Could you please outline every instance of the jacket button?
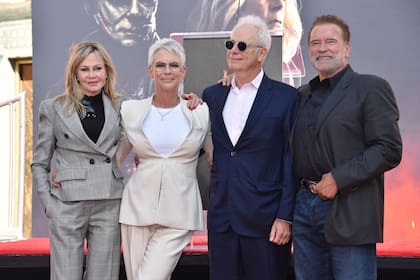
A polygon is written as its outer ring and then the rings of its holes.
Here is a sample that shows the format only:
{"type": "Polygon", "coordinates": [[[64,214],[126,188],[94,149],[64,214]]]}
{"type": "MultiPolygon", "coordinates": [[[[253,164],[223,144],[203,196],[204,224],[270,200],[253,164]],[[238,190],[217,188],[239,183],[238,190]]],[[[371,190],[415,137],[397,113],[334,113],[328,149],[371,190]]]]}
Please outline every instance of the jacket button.
{"type": "Polygon", "coordinates": [[[95,165],[95,160],[94,159],[90,159],[89,162],[89,163],[93,165],[94,163],[95,165]]]}
{"type": "Polygon", "coordinates": [[[237,154],[236,153],[235,151],[231,151],[230,155],[233,157],[237,154]]]}
{"type": "Polygon", "coordinates": [[[105,160],[106,163],[110,163],[111,161],[111,160],[108,156],[105,160]]]}

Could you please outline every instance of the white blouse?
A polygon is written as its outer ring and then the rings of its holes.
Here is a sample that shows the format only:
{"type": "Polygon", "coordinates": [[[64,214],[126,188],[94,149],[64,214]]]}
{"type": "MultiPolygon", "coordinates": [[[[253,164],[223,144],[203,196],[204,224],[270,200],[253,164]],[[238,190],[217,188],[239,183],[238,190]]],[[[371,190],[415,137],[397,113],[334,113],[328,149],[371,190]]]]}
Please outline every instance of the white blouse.
{"type": "Polygon", "coordinates": [[[153,105],[152,106],[150,111],[144,121],[144,132],[148,140],[157,153],[166,158],[170,156],[185,140],[190,130],[190,124],[182,110],[180,104],[172,108],[159,108],[153,105]]]}

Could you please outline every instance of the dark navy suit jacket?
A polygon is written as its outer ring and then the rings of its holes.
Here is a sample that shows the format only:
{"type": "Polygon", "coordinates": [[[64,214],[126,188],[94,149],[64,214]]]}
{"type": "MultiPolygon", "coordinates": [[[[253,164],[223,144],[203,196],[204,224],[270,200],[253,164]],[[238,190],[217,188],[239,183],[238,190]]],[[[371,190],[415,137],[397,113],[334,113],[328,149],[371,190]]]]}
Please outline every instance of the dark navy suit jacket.
{"type": "Polygon", "coordinates": [[[223,232],[231,227],[237,234],[253,237],[267,237],[276,218],[292,221],[292,216],[295,196],[297,188],[294,177],[288,140],[296,114],[299,95],[296,89],[283,83],[272,80],[264,75],[243,131],[236,145],[232,144],[228,135],[223,118],[222,113],[230,88],[217,84],[204,90],[203,99],[208,105],[210,111],[211,127],[214,150],[213,164],[211,170],[210,188],[208,210],[208,230],[212,232],[223,232]]]}

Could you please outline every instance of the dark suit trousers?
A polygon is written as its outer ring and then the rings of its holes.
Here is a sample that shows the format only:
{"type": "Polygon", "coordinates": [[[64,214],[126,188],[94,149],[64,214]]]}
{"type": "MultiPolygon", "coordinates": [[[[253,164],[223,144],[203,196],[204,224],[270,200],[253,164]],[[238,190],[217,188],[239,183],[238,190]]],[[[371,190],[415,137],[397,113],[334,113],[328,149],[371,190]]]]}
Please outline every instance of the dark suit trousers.
{"type": "Polygon", "coordinates": [[[225,232],[209,232],[209,247],[210,269],[210,279],[215,280],[278,280],[287,279],[291,245],[289,244],[280,246],[273,243],[269,242],[269,236],[262,238],[247,237],[239,235],[231,229],[225,232]]]}

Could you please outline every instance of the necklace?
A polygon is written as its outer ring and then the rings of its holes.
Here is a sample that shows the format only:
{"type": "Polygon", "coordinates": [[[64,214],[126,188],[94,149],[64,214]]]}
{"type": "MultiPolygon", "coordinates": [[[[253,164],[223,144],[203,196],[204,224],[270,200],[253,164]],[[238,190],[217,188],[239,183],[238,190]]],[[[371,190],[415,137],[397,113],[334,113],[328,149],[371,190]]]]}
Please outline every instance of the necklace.
{"type": "Polygon", "coordinates": [[[173,111],[176,107],[176,106],[171,108],[165,112],[163,114],[160,110],[159,107],[155,106],[155,107],[157,111],[160,116],[160,120],[163,121],[165,116],[166,116],[173,111]]]}
{"type": "Polygon", "coordinates": [[[160,120],[163,121],[165,116],[167,116],[169,114],[176,108],[179,103],[179,97],[177,100],[176,104],[175,104],[173,108],[172,106],[169,110],[169,108],[164,108],[166,109],[165,111],[167,112],[161,112],[160,109],[162,107],[157,106],[156,102],[155,101],[153,96],[152,103],[155,107],[157,111],[160,116],[160,120]]]}
{"type": "Polygon", "coordinates": [[[152,103],[156,109],[156,110],[160,116],[160,120],[163,121],[165,116],[167,116],[169,114],[178,106],[179,102],[178,100],[178,102],[175,106],[170,108],[171,109],[167,108],[166,109],[165,107],[164,112],[162,112],[160,107],[156,106],[155,102],[153,101],[152,103]]]}

